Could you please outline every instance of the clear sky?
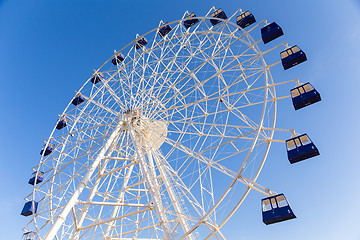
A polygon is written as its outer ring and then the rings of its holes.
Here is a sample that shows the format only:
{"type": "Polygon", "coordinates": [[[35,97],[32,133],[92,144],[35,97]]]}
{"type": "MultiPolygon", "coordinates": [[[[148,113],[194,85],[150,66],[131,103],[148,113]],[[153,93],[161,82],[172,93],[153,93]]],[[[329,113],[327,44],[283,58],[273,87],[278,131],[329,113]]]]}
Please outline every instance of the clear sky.
{"type": "Polygon", "coordinates": [[[294,71],[289,71],[289,79],[297,77],[304,82],[310,81],[321,94],[323,101],[300,111],[294,112],[288,99],[280,104],[278,126],[282,128],[295,128],[299,133],[307,132],[320,150],[321,156],[293,165],[288,164],[283,144],[275,144],[259,179],[260,183],[285,194],[298,218],[294,220],[269,226],[264,225],[261,220],[260,199],[264,196],[252,191],[244,204],[222,230],[229,239],[273,239],[282,240],[325,239],[329,240],[348,239],[360,239],[359,216],[359,184],[360,180],[359,137],[360,129],[359,125],[360,53],[360,0],[306,0],[296,1],[274,0],[270,1],[198,0],[165,1],[85,0],[40,1],[0,0],[0,113],[0,151],[1,155],[0,166],[0,231],[1,239],[20,239],[22,234],[21,229],[27,220],[20,213],[26,195],[32,190],[27,183],[32,168],[40,159],[39,153],[43,140],[48,137],[58,117],[77,90],[92,73],[113,54],[113,49],[119,49],[134,39],[136,33],[143,34],[158,26],[159,20],[172,21],[180,19],[186,10],[193,11],[198,15],[203,15],[213,6],[220,7],[230,14],[239,8],[252,11],[258,20],[267,19],[279,23],[284,29],[286,41],[291,45],[298,44],[306,53],[309,60],[294,71]]]}

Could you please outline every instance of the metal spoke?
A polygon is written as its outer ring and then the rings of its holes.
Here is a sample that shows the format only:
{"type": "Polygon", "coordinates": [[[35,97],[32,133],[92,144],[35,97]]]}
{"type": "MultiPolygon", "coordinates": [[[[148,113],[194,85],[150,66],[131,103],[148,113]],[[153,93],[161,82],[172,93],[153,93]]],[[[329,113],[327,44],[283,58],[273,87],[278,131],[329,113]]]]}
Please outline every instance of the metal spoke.
{"type": "MultiPolygon", "coordinates": [[[[34,184],[33,192],[25,199],[39,201],[38,212],[25,228],[33,227],[43,239],[141,239],[145,240],[162,239],[226,239],[221,229],[243,202],[251,189],[267,196],[274,193],[256,182],[267,156],[272,142],[284,142],[273,138],[275,132],[294,132],[290,130],[275,127],[277,101],[290,96],[276,96],[276,87],[296,81],[292,80],[274,83],[269,68],[279,63],[266,64],[263,56],[283,45],[283,44],[262,52],[250,35],[263,21],[245,30],[232,23],[241,10],[237,10],[227,19],[214,26],[210,24],[211,12],[216,11],[214,6],[204,17],[197,17],[199,22],[188,29],[183,25],[184,19],[168,23],[173,28],[166,36],[160,37],[158,33],[163,22],[155,29],[140,36],[117,52],[93,74],[102,76],[101,81],[95,84],[89,80],[78,90],[86,101],[75,106],[70,103],[60,117],[66,120],[66,127],[60,130],[54,129],[45,143],[56,145],[50,155],[42,156],[35,170],[44,172],[44,182],[34,184]],[[144,36],[149,42],[137,50],[134,43],[144,36]],[[125,59],[114,65],[110,61],[121,52],[125,59]]],[[[190,13],[185,11],[183,19],[190,13]]]]}

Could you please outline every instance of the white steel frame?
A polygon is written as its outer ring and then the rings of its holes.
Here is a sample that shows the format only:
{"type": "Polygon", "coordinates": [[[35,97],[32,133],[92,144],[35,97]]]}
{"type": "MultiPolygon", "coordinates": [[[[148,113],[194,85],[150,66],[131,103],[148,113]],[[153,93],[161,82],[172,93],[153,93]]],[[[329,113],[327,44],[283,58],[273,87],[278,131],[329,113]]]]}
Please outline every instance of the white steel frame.
{"type": "Polygon", "coordinates": [[[43,239],[202,239],[226,239],[220,230],[241,205],[252,188],[267,196],[274,193],[256,182],[267,157],[272,142],[284,142],[273,138],[275,131],[294,131],[275,128],[276,116],[276,101],[290,96],[276,97],[276,86],[299,80],[275,83],[269,69],[280,62],[267,65],[263,56],[286,43],[262,52],[250,33],[261,25],[263,21],[246,30],[240,28],[230,21],[242,10],[236,11],[232,16],[213,27],[208,21],[213,8],[203,17],[196,17],[201,21],[187,30],[182,24],[183,20],[189,13],[184,14],[183,19],[169,23],[173,28],[169,34],[162,38],[157,35],[157,28],[141,36],[148,38],[148,44],[137,51],[133,46],[135,40],[120,50],[125,55],[125,61],[115,67],[110,67],[111,58],[93,74],[102,73],[104,77],[103,81],[95,85],[88,80],[79,91],[87,100],[76,108],[69,104],[61,116],[68,120],[68,127],[60,132],[54,129],[46,143],[55,143],[56,147],[51,155],[42,157],[35,169],[45,172],[45,182],[35,185],[32,193],[27,198],[40,202],[39,210],[25,228],[33,226],[43,239]],[[160,134],[164,141],[159,149],[153,146],[150,137],[160,134]],[[166,123],[161,134],[154,132],[154,120],[166,123]],[[215,182],[223,178],[227,187],[220,186],[215,182]]]}

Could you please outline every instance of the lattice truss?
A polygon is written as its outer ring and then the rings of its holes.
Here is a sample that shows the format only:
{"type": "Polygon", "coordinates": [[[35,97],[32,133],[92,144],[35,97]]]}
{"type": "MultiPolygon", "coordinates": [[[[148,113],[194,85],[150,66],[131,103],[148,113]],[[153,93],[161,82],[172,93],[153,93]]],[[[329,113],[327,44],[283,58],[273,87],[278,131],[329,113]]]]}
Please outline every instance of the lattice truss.
{"type": "Polygon", "coordinates": [[[27,199],[33,199],[39,202],[38,212],[25,228],[34,228],[43,239],[57,221],[62,222],[56,233],[56,239],[202,239],[210,238],[224,239],[220,229],[240,205],[250,190],[254,189],[267,195],[269,191],[255,182],[263,165],[271,143],[275,129],[276,102],[275,87],[274,83],[262,53],[250,35],[262,22],[245,31],[231,22],[237,13],[215,26],[209,23],[209,12],[205,17],[198,17],[200,22],[189,29],[185,28],[181,20],[170,23],[172,31],[164,37],[160,37],[156,29],[145,35],[149,43],[140,49],[135,49],[133,42],[121,50],[125,57],[124,61],[115,66],[108,60],[95,74],[102,73],[102,81],[96,84],[87,81],[79,91],[86,101],[78,106],[69,105],[61,116],[67,119],[67,127],[59,131],[55,129],[48,141],[56,145],[52,154],[42,158],[36,169],[45,172],[44,182],[36,185],[27,199]],[[77,197],[72,196],[83,186],[77,197]],[[88,181],[84,181],[89,172],[88,181]],[[67,205],[69,211],[64,213],[67,205]]]}

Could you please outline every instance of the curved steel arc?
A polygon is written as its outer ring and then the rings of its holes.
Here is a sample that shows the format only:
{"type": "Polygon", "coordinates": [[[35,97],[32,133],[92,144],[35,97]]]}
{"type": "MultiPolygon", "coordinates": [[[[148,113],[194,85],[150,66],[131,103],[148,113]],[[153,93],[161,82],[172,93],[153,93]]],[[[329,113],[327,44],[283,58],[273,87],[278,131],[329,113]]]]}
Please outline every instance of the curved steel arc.
{"type": "MultiPolygon", "coordinates": [[[[98,189],[102,177],[111,176],[119,170],[124,170],[125,174],[122,177],[123,181],[116,202],[114,202],[110,218],[106,219],[106,229],[103,233],[102,239],[114,238],[110,235],[114,228],[117,219],[122,219],[122,216],[118,217],[120,209],[127,205],[121,205],[124,201],[124,197],[125,193],[129,187],[136,186],[133,182],[131,186],[128,186],[130,177],[133,172],[134,164],[139,164],[140,172],[143,178],[139,184],[146,184],[148,193],[146,196],[148,199],[150,195],[154,211],[148,210],[141,211],[143,212],[149,211],[149,218],[152,217],[152,225],[147,227],[141,227],[137,226],[137,230],[130,230],[125,233],[136,232],[134,238],[139,230],[147,229],[153,227],[155,232],[160,230],[164,238],[170,240],[175,238],[174,231],[180,225],[184,233],[179,239],[187,239],[191,240],[196,239],[196,234],[193,232],[202,225],[206,227],[209,231],[206,239],[213,237],[216,239],[226,239],[220,231],[221,227],[225,224],[241,205],[251,189],[255,189],[259,186],[256,181],[263,167],[269,151],[272,141],[266,141],[267,145],[261,160],[260,164],[257,163],[258,168],[253,178],[250,181],[241,175],[246,168],[249,160],[253,153],[254,149],[258,146],[259,138],[264,130],[271,132],[267,137],[264,131],[263,136],[272,139],[275,131],[276,113],[276,100],[275,85],[270,72],[269,67],[264,60],[263,55],[253,38],[246,31],[229,20],[235,16],[236,12],[227,20],[209,17],[210,10],[205,17],[196,17],[206,24],[204,20],[215,19],[224,22],[224,26],[229,27],[231,24],[237,28],[233,31],[229,30],[232,34],[224,33],[224,35],[234,36],[234,33],[239,30],[243,32],[242,36],[230,43],[223,44],[220,37],[223,33],[211,26],[205,33],[213,33],[219,34],[218,38],[213,37],[215,42],[209,43],[214,49],[210,58],[206,60],[196,69],[190,71],[188,63],[177,72],[172,73],[169,69],[176,68],[181,68],[174,62],[170,61],[165,65],[164,70],[160,70],[160,59],[157,65],[149,65],[148,61],[151,57],[153,49],[157,47],[163,52],[165,52],[164,47],[174,39],[179,39],[177,44],[182,44],[194,34],[199,32],[191,31],[186,28],[186,32],[176,36],[174,29],[181,28],[184,19],[178,20],[168,24],[177,23],[177,27],[173,29],[173,35],[162,38],[159,42],[153,41],[151,48],[147,49],[145,47],[141,53],[130,56],[131,48],[127,54],[130,59],[129,62],[119,65],[114,73],[109,73],[110,76],[101,87],[95,90],[89,98],[85,106],[80,110],[80,114],[76,118],[78,122],[90,104],[94,105],[92,109],[106,112],[105,115],[110,114],[114,115],[119,114],[111,109],[111,106],[103,105],[103,102],[98,102],[93,99],[103,91],[108,91],[110,94],[109,98],[117,103],[124,111],[126,103],[122,103],[121,97],[126,98],[126,96],[117,96],[115,92],[119,90],[115,85],[111,85],[110,81],[115,80],[117,73],[121,80],[120,72],[122,69],[126,72],[126,66],[133,65],[133,70],[130,71],[128,76],[123,81],[125,85],[121,84],[120,88],[125,91],[123,88],[130,88],[130,93],[134,97],[129,100],[129,104],[141,110],[148,111],[144,116],[161,118],[164,121],[173,114],[177,113],[184,118],[180,120],[170,120],[174,126],[176,122],[184,121],[184,124],[179,124],[179,130],[169,130],[168,133],[177,133],[181,134],[177,141],[182,141],[184,134],[188,129],[188,125],[186,128],[187,118],[200,117],[202,116],[206,118],[210,115],[205,110],[201,109],[204,114],[202,115],[201,111],[195,115],[192,113],[182,115],[179,111],[198,105],[200,109],[201,103],[207,104],[211,100],[221,100],[215,95],[209,98],[204,90],[202,91],[199,86],[199,90],[203,95],[205,99],[196,101],[196,104],[182,100],[191,97],[198,88],[197,86],[193,88],[186,86],[184,89],[183,86],[179,86],[184,78],[189,78],[196,83],[203,84],[204,80],[199,80],[195,73],[205,71],[202,67],[208,64],[214,68],[216,72],[215,76],[228,88],[221,89],[223,96],[234,96],[238,94],[239,98],[244,96],[249,103],[243,106],[238,106],[233,110],[230,104],[227,110],[223,110],[216,106],[216,113],[212,114],[214,118],[221,114],[226,117],[225,122],[215,123],[212,126],[211,123],[203,123],[204,125],[208,124],[210,129],[216,125],[220,126],[223,123],[225,129],[229,124],[229,112],[226,116],[226,111],[238,111],[236,116],[244,121],[246,128],[254,130],[248,134],[253,134],[253,137],[245,138],[249,143],[244,154],[245,158],[237,172],[231,170],[231,174],[224,171],[220,171],[221,173],[235,176],[220,197],[214,201],[214,195],[212,187],[212,179],[210,187],[213,199],[209,209],[201,213],[201,217],[195,219],[195,217],[191,219],[191,226],[188,222],[191,216],[187,217],[183,211],[182,206],[178,203],[176,190],[174,189],[169,175],[174,174],[172,171],[177,172],[172,168],[169,173],[164,166],[164,160],[168,165],[168,156],[164,157],[155,150],[147,149],[139,143],[139,136],[135,134],[136,129],[128,125],[126,127],[135,152],[137,162],[133,162],[120,168],[114,168],[109,172],[105,173],[108,164],[111,159],[111,155],[114,147],[119,140],[119,131],[123,131],[124,121],[129,122],[128,119],[119,121],[112,133],[103,137],[108,137],[105,142],[95,159],[87,169],[85,174],[82,179],[78,184],[74,192],[71,192],[71,196],[61,211],[54,223],[54,213],[50,210],[50,219],[47,220],[53,224],[43,240],[51,240],[58,237],[58,231],[65,222],[68,215],[73,210],[75,225],[75,231],[71,233],[70,226],[68,230],[72,235],[72,239],[79,239],[80,231],[86,228],[97,227],[101,221],[97,222],[95,221],[100,220],[101,214],[95,219],[93,224],[89,226],[83,227],[82,226],[87,214],[87,211],[98,189]],[[243,69],[243,73],[232,82],[230,82],[230,87],[244,80],[247,85],[247,78],[253,77],[256,78],[258,73],[263,71],[265,78],[264,86],[251,88],[252,84],[247,91],[238,91],[235,93],[228,91],[229,87],[226,81],[226,72],[221,69],[238,62],[241,66],[243,60],[239,61],[240,57],[234,59],[229,64],[223,60],[220,66],[215,62],[219,60],[212,57],[220,54],[220,52],[225,51],[229,48],[229,44],[234,44],[237,40],[248,47],[247,50],[252,49],[257,55],[247,60],[250,64],[247,68],[243,69]],[[152,89],[144,94],[148,94],[147,98],[142,96],[138,93],[143,89],[149,89],[151,83],[147,81],[146,85],[139,84],[133,88],[126,85],[125,81],[131,81],[132,78],[145,78],[147,74],[144,69],[140,72],[135,73],[136,66],[141,65],[144,61],[146,65],[153,73],[152,78],[159,73],[168,73],[163,79],[172,79],[172,75],[176,77],[174,84],[179,87],[178,91],[182,99],[175,96],[170,96],[172,90],[166,90],[167,86],[159,80],[155,83],[161,85],[159,89],[164,88],[164,90],[152,89]],[[235,182],[241,181],[247,188],[239,201],[226,217],[219,224],[215,218],[214,222],[209,216],[215,215],[215,211],[234,188],[235,182]],[[252,122],[252,120],[239,111],[240,107],[248,107],[256,104],[251,102],[244,93],[246,92],[259,90],[264,88],[264,101],[255,102],[262,105],[262,110],[259,119],[259,123],[252,122]],[[163,206],[158,179],[161,179],[163,185],[171,201],[174,211],[171,213],[177,216],[175,220],[171,220],[167,215],[170,210],[163,206]],[[79,202],[78,200],[82,192],[90,181],[94,173],[98,168],[98,177],[95,181],[86,202],[79,202]],[[271,127],[264,127],[264,120],[267,113],[268,105],[269,101],[273,102],[273,114],[271,127]],[[251,72],[259,66],[252,67],[259,58],[261,61],[261,69],[252,75],[245,75],[247,70],[251,67],[251,72]],[[176,102],[167,110],[156,102],[163,102],[167,100],[176,102]],[[75,204],[84,204],[78,219],[75,215],[74,208],[75,204]],[[156,108],[151,112],[148,107],[156,104],[156,108]],[[187,75],[181,79],[180,72],[187,75]],[[173,113],[168,113],[169,109],[173,109],[173,113]],[[155,219],[159,220],[155,222],[153,214],[156,214],[155,219]],[[105,160],[103,165],[99,164],[103,160],[105,160]],[[216,46],[220,51],[215,51],[216,46]],[[250,40],[247,43],[244,39],[250,40]],[[222,64],[227,64],[223,68],[222,64]],[[140,102],[145,99],[145,103],[140,102]],[[159,175],[155,172],[159,170],[159,175]],[[268,95],[272,96],[271,100],[268,95]],[[174,221],[178,224],[173,224],[174,221]],[[247,38],[241,39],[245,36],[247,38]]],[[[205,137],[216,137],[220,140],[211,148],[203,150],[203,146],[206,140],[200,141],[200,137],[195,143],[195,147],[199,144],[201,151],[199,153],[207,152],[209,154],[213,152],[217,152],[221,146],[228,144],[232,144],[233,140],[225,141],[225,134],[211,135],[209,130],[205,137]]],[[[59,154],[67,154],[63,152],[68,139],[71,134],[64,136],[65,141],[59,154]]],[[[114,55],[113,57],[119,52],[124,50],[135,43],[136,39],[128,44],[114,55]]],[[[50,191],[53,187],[56,176],[56,171],[62,171],[56,167],[52,179],[53,182],[50,191]]],[[[155,33],[155,38],[160,25],[159,27],[141,36],[144,37],[151,33],[155,33]]],[[[189,133],[189,135],[203,134],[203,130],[198,130],[194,133],[189,133]]],[[[95,73],[99,73],[103,66],[111,60],[110,57],[95,73]]],[[[98,129],[87,128],[93,132],[87,137],[91,137],[98,129]]],[[[176,58],[180,51],[174,51],[175,47],[171,52],[176,58]]],[[[38,170],[46,160],[42,156],[41,162],[38,166],[38,170]]],[[[199,170],[198,177],[201,185],[202,176],[199,170]]],[[[80,92],[90,80],[91,76],[80,89],[80,92]]],[[[35,184],[33,192],[33,197],[35,200],[35,193],[37,189],[35,184]]],[[[177,143],[174,143],[173,150],[177,149],[177,143]]],[[[139,217],[141,212],[136,213],[131,213],[139,217]]],[[[65,114],[71,102],[62,113],[65,114]]],[[[266,194],[263,190],[259,189],[259,192],[266,194]]],[[[50,135],[54,135],[55,127],[50,135]]],[[[234,55],[231,49],[229,55],[234,55]]],[[[233,69],[229,69],[228,71],[229,75],[233,69]]],[[[190,189],[186,198],[191,194],[190,189]]],[[[36,220],[34,215],[34,221],[36,226],[36,220]]],[[[255,80],[262,78],[261,75],[255,80]]],[[[205,80],[210,81],[211,77],[205,80]]],[[[190,196],[196,200],[195,196],[190,196]]],[[[136,206],[144,206],[142,205],[133,205],[136,206]]],[[[72,161],[76,161],[75,157],[72,161]]],[[[60,164],[59,160],[56,164],[60,164]]],[[[123,239],[121,233],[120,238],[123,239]]],[[[200,191],[203,191],[202,186],[200,191]]],[[[152,238],[158,233],[155,233],[152,238]]],[[[222,164],[216,163],[220,166],[222,164]]],[[[255,84],[250,81],[250,83],[255,84]]]]}
{"type": "MultiPolygon", "coordinates": [[[[266,77],[265,85],[267,90],[266,92],[266,96],[264,102],[263,114],[265,113],[266,107],[266,101],[268,94],[269,88],[272,88],[273,92],[272,91],[272,96],[275,100],[276,98],[276,92],[275,88],[276,84],[275,84],[270,71],[269,68],[265,68],[267,79],[266,77]],[[270,84],[269,82],[270,79],[270,84]]],[[[230,219],[240,206],[243,202],[249,193],[251,189],[249,186],[248,188],[243,196],[236,205],[233,209],[219,226],[220,228],[230,219]]],[[[257,171],[252,181],[255,182],[259,176],[262,169],[265,163],[271,145],[271,141],[269,141],[263,158],[257,171]]],[[[273,120],[272,122],[271,133],[269,138],[272,139],[275,131],[276,119],[277,108],[276,99],[274,102],[273,120]]],[[[261,59],[264,65],[267,66],[265,60],[261,54],[261,59]]],[[[244,165],[243,165],[239,172],[241,176],[241,173],[244,167],[244,165]]],[[[212,232],[206,239],[209,239],[212,235],[213,237],[213,233],[212,232]]],[[[256,44],[256,49],[257,47],[259,52],[261,51],[260,50],[256,44]]],[[[259,130],[261,130],[261,127],[259,127],[259,130]]]]}
{"type": "MultiPolygon", "coordinates": [[[[252,144],[252,146],[247,155],[245,159],[236,176],[222,195],[213,206],[205,215],[201,220],[179,239],[180,240],[185,239],[186,235],[190,234],[204,222],[210,215],[221,203],[225,198],[237,181],[237,180],[241,175],[255,146],[259,136],[261,130],[263,126],[264,119],[266,112],[267,101],[269,89],[268,88],[269,84],[268,77],[268,72],[266,72],[265,76],[265,85],[266,89],[264,97],[263,109],[262,112],[259,125],[258,126],[257,133],[252,144]]],[[[240,204],[241,204],[250,191],[251,189],[249,186],[248,188],[244,195],[240,204]]],[[[264,66],[264,71],[267,71],[266,63],[262,55],[261,54],[261,58],[264,66]]],[[[268,147],[265,155],[262,162],[264,162],[267,154],[269,150],[269,147],[268,147]]],[[[275,119],[274,117],[273,124],[273,129],[275,126],[275,119]]],[[[263,165],[263,163],[258,171],[259,174],[263,165]]],[[[258,176],[258,175],[254,179],[253,181],[255,182],[258,176]]],[[[271,144],[269,141],[268,146],[271,144]]],[[[261,52],[258,48],[259,53],[261,52]]],[[[251,41],[255,42],[253,39],[251,41]]]]}

